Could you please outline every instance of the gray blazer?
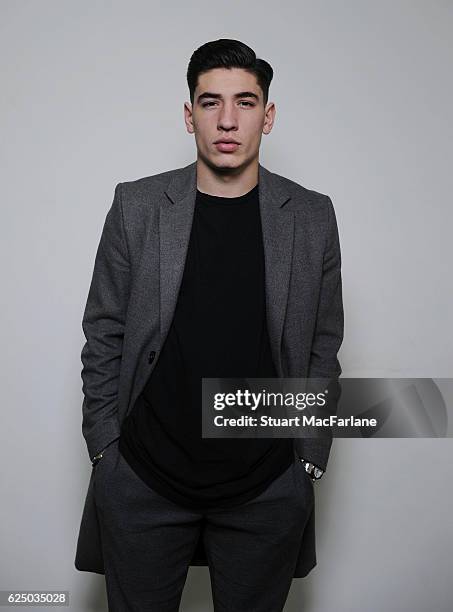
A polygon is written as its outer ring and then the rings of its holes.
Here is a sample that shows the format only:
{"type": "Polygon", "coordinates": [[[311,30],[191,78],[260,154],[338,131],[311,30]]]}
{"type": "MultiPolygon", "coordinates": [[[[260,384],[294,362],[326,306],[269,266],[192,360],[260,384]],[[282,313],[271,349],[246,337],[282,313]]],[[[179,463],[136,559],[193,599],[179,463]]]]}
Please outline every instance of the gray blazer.
{"type": "MultiPolygon", "coordinates": [[[[196,161],[184,167],[117,185],[112,205],[107,214],[98,247],[82,325],[86,340],[82,350],[83,412],[82,432],[91,458],[119,437],[122,422],[134,405],[156,364],[173,318],[190,235],[196,195],[196,161]]],[[[340,245],[335,212],[330,198],[268,170],[259,163],[259,201],[264,244],[267,321],[272,354],[279,377],[313,377],[338,379],[342,371],[337,356],[343,337],[343,314],[340,245]]],[[[104,573],[98,518],[93,493],[95,466],[91,474],[82,515],[76,551],[75,566],[78,570],[104,573]]],[[[304,577],[316,565],[314,507],[307,522],[294,577],[304,577]]],[[[326,469],[332,439],[295,438],[295,449],[298,455],[326,469]]],[[[205,553],[201,543],[190,565],[208,565],[205,553]]]]}

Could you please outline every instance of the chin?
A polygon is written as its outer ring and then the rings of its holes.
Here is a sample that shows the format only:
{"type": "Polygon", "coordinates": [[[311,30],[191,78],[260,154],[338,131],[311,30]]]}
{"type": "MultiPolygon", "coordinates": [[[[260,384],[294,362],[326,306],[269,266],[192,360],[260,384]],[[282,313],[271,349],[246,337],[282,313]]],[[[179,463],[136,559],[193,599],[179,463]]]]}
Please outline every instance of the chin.
{"type": "Polygon", "coordinates": [[[239,168],[244,164],[244,160],[240,158],[231,156],[223,155],[225,156],[219,156],[211,157],[206,160],[206,163],[211,166],[211,167],[220,171],[225,170],[233,170],[239,168]]]}

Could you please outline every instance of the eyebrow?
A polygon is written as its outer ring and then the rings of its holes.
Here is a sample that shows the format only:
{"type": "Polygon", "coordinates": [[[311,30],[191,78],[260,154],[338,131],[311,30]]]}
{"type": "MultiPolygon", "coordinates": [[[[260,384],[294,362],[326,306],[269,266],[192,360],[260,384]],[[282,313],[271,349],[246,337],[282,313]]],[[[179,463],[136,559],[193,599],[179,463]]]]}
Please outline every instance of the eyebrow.
{"type": "MultiPolygon", "coordinates": [[[[204,92],[197,97],[197,103],[207,98],[222,99],[222,95],[218,93],[204,92]]],[[[259,96],[253,92],[247,91],[237,93],[233,96],[235,99],[247,97],[255,99],[257,101],[259,101],[259,96]]]]}

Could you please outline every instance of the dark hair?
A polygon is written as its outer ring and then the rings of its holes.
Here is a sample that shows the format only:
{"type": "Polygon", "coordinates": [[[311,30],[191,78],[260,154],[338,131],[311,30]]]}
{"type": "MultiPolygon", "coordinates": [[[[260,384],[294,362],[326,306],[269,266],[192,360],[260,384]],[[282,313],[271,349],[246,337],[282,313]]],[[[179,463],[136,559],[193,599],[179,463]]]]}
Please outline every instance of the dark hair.
{"type": "Polygon", "coordinates": [[[194,51],[189,62],[187,73],[187,80],[190,94],[190,98],[192,105],[194,100],[194,92],[198,83],[198,79],[199,75],[212,69],[217,68],[242,68],[255,75],[258,83],[263,92],[264,104],[267,104],[269,87],[273,77],[273,70],[269,63],[262,59],[257,58],[255,52],[249,46],[237,40],[227,39],[219,39],[204,44],[194,51]]]}

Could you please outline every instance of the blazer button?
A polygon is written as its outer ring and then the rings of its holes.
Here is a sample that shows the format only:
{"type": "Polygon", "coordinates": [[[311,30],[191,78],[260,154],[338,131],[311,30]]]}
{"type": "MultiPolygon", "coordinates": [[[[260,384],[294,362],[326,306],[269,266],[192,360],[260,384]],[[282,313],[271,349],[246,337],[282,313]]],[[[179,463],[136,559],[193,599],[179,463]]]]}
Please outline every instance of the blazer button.
{"type": "Polygon", "coordinates": [[[148,362],[150,365],[153,361],[155,357],[156,353],[155,351],[151,351],[149,354],[148,362]]]}

